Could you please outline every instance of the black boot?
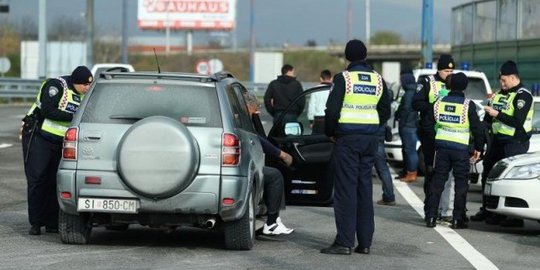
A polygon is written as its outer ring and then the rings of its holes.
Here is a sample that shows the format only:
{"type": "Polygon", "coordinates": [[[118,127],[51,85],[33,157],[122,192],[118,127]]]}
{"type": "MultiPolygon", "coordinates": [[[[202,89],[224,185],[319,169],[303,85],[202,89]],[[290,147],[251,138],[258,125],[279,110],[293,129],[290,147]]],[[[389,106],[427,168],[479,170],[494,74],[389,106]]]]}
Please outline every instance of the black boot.
{"type": "Polygon", "coordinates": [[[486,218],[490,216],[490,213],[487,211],[486,211],[484,207],[481,207],[479,211],[474,215],[470,217],[470,220],[473,221],[477,222],[486,220],[486,218]]]}
{"type": "Polygon", "coordinates": [[[436,218],[434,217],[430,217],[432,218],[427,218],[426,221],[426,225],[429,229],[430,228],[436,227],[436,218]]]}
{"type": "Polygon", "coordinates": [[[29,231],[29,235],[40,235],[41,233],[41,226],[37,225],[32,225],[30,230],[29,231]]]}
{"type": "Polygon", "coordinates": [[[468,224],[465,221],[461,220],[452,220],[452,222],[450,226],[450,228],[455,229],[463,229],[468,228],[468,224]]]}

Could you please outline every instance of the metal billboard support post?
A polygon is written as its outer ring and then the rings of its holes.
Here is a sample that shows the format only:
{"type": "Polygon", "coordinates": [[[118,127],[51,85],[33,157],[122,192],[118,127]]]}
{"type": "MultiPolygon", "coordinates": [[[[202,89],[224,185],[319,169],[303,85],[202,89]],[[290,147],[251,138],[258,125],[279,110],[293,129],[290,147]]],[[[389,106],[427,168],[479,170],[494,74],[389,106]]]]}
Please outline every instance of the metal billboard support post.
{"type": "Polygon", "coordinates": [[[94,0],[87,0],[86,20],[87,26],[86,40],[87,56],[87,61],[86,65],[91,68],[93,65],[93,52],[94,30],[94,0]]]}
{"type": "Polygon", "coordinates": [[[433,38],[433,0],[423,0],[422,13],[422,44],[421,42],[422,50],[421,48],[422,54],[422,66],[426,67],[428,63],[432,65],[433,59],[432,60],[433,54],[432,48],[433,38]]]}
{"type": "Polygon", "coordinates": [[[46,78],[47,74],[47,66],[46,62],[47,58],[47,36],[46,21],[46,0],[40,0],[39,3],[38,35],[39,47],[38,73],[38,77],[42,79],[46,78]]]}
{"type": "Polygon", "coordinates": [[[250,57],[250,65],[249,74],[250,82],[254,82],[254,72],[255,58],[254,60],[255,54],[256,40],[254,27],[255,21],[255,4],[256,0],[251,0],[250,11],[250,51],[249,49],[250,57]]]}

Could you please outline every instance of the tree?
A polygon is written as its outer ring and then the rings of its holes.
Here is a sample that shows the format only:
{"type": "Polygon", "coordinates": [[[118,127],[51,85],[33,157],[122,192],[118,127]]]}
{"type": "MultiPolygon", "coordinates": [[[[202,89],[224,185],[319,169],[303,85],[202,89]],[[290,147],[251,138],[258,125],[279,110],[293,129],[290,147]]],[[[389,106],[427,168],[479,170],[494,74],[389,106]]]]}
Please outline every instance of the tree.
{"type": "Polygon", "coordinates": [[[86,32],[86,27],[82,20],[69,17],[62,17],[53,22],[53,26],[49,34],[50,40],[61,41],[80,41],[84,40],[86,32]]]}
{"type": "Polygon", "coordinates": [[[402,43],[401,36],[397,33],[390,31],[377,31],[370,39],[370,44],[377,45],[396,44],[400,44],[402,43]]]}

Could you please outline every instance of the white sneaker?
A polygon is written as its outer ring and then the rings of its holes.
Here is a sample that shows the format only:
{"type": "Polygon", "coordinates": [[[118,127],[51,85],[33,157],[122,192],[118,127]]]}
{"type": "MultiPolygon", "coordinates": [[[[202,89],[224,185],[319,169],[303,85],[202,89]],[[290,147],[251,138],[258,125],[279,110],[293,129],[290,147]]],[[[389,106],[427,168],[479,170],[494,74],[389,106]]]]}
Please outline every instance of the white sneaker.
{"type": "Polygon", "coordinates": [[[263,234],[268,235],[279,235],[283,234],[287,235],[293,232],[295,230],[285,227],[281,221],[281,220],[277,219],[279,220],[275,221],[277,222],[270,225],[268,225],[265,223],[264,222],[263,230],[263,234]]]}
{"type": "Polygon", "coordinates": [[[276,223],[281,226],[283,226],[287,231],[291,231],[289,233],[293,232],[295,230],[291,228],[287,228],[282,222],[281,218],[279,216],[276,220],[276,223]]]}

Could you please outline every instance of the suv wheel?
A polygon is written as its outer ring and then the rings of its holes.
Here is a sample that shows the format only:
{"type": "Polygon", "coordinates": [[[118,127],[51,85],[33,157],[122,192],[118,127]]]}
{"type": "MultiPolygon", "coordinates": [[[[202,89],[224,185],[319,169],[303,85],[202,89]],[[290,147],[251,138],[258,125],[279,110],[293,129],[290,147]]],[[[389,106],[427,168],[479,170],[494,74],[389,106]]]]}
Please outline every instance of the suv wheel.
{"type": "Polygon", "coordinates": [[[254,191],[253,189],[250,191],[247,208],[243,216],[238,220],[227,222],[224,225],[225,245],[227,249],[234,250],[249,250],[253,247],[255,239],[255,202],[254,191]]]}
{"type": "Polygon", "coordinates": [[[59,217],[59,231],[60,237],[62,242],[68,244],[88,244],[92,228],[92,226],[88,214],[71,215],[60,210],[59,217]]]}

